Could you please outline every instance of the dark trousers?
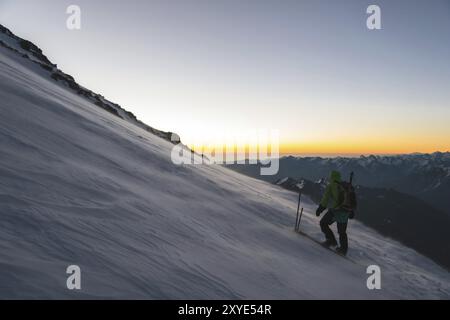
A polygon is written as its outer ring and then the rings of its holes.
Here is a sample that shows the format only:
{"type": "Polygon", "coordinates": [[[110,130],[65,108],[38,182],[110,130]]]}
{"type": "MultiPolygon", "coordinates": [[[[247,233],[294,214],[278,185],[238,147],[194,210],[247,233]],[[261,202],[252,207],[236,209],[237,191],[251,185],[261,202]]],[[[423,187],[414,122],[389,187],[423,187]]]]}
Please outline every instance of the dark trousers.
{"type": "MultiPolygon", "coordinates": [[[[331,225],[335,222],[334,220],[334,216],[332,210],[329,210],[320,221],[320,226],[323,233],[324,233],[327,240],[333,243],[336,243],[336,239],[332,230],[330,229],[330,225],[331,225]]],[[[337,226],[339,237],[340,247],[346,252],[348,248],[348,239],[346,231],[347,229],[347,223],[339,223],[338,221],[337,226]]]]}

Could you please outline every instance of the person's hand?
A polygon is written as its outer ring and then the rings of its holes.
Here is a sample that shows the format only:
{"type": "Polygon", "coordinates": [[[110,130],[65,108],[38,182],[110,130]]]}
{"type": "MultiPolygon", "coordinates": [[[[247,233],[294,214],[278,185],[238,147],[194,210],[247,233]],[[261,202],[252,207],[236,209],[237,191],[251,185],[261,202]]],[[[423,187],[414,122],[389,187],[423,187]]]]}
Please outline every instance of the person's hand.
{"type": "Polygon", "coordinates": [[[327,207],[324,207],[321,205],[320,204],[316,211],[316,215],[318,218],[321,214],[326,208],[327,207]]]}
{"type": "Polygon", "coordinates": [[[355,215],[355,212],[353,211],[351,211],[349,217],[349,219],[354,219],[355,215]]]}

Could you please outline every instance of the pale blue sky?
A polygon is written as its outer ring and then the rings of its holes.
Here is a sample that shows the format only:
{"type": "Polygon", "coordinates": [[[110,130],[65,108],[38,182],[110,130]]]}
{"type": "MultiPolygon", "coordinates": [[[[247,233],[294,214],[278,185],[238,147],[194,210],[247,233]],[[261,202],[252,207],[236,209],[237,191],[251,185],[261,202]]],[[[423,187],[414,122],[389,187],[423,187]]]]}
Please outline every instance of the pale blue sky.
{"type": "Polygon", "coordinates": [[[343,145],[342,152],[348,152],[351,143],[355,152],[366,153],[365,144],[375,152],[394,152],[398,144],[398,151],[428,151],[445,148],[450,140],[450,0],[415,1],[401,0],[302,1],[298,0],[163,0],[159,1],[73,0],[0,0],[0,22],[17,34],[34,42],[64,71],[74,76],[81,84],[102,94],[133,112],[145,122],[160,129],[178,132],[187,143],[215,128],[233,131],[254,128],[279,129],[283,143],[298,145],[299,151],[309,152],[313,143],[323,146],[323,152],[340,152],[333,146],[343,145]],[[82,30],[70,31],[65,28],[66,9],[69,4],[78,4],[82,11],[82,30]],[[369,4],[380,5],[382,13],[382,30],[370,31],[366,28],[366,9],[369,4]],[[385,151],[380,149],[388,140],[394,141],[385,151]]]}

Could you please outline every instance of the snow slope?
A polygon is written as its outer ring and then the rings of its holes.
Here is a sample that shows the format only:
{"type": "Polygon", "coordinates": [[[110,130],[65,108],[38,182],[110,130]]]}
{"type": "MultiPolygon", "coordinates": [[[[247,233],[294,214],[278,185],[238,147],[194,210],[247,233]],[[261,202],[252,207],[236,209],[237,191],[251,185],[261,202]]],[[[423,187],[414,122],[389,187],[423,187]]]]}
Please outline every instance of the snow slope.
{"type": "MultiPolygon", "coordinates": [[[[170,161],[171,143],[94,105],[91,101],[49,78],[42,68],[8,49],[0,48],[0,298],[136,298],[140,299],[181,298],[250,298],[255,299],[370,298],[450,298],[450,274],[421,255],[354,222],[349,227],[351,249],[349,255],[357,264],[351,263],[293,232],[297,196],[276,186],[246,177],[220,166],[176,166],[170,161]],[[66,290],[66,267],[72,264],[80,265],[82,272],[82,291],[66,290]],[[366,287],[366,266],[376,264],[382,268],[382,290],[369,291],[366,287]]],[[[312,203],[306,199],[302,228],[319,239],[320,235],[312,203]]]]}

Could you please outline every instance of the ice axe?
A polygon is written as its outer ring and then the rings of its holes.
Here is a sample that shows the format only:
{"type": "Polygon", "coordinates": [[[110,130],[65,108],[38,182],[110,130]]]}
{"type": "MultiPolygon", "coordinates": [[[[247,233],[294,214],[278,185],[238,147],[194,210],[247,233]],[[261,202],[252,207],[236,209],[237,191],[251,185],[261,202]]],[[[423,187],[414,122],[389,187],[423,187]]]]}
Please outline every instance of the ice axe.
{"type": "Polygon", "coordinates": [[[298,188],[299,192],[298,202],[296,220],[295,227],[295,231],[298,231],[300,226],[301,219],[303,214],[303,209],[302,207],[300,212],[300,208],[301,200],[303,185],[303,183],[299,184],[297,184],[296,187],[298,188]]]}

